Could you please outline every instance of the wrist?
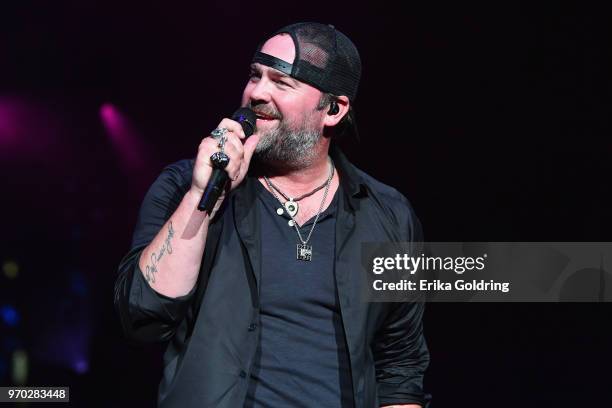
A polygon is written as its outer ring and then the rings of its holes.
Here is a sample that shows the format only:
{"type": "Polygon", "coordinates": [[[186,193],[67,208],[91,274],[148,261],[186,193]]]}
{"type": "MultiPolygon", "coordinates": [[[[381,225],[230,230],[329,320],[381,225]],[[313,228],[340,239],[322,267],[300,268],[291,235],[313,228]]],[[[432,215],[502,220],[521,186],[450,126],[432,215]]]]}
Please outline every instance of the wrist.
{"type": "Polygon", "coordinates": [[[226,194],[225,192],[221,194],[214,206],[210,214],[205,211],[201,211],[197,209],[203,196],[204,192],[203,190],[198,188],[199,187],[192,186],[185,195],[184,200],[187,200],[190,208],[194,208],[197,213],[200,213],[207,221],[214,218],[215,214],[216,214],[225,198],[226,194]]]}
{"type": "Polygon", "coordinates": [[[192,186],[185,195],[183,200],[187,202],[189,208],[190,208],[197,212],[203,214],[201,216],[208,215],[206,212],[197,210],[203,195],[203,190],[192,186]]]}
{"type": "Polygon", "coordinates": [[[196,197],[202,197],[202,196],[204,192],[204,188],[201,188],[192,184],[187,194],[189,194],[193,195],[194,199],[196,197]]]}

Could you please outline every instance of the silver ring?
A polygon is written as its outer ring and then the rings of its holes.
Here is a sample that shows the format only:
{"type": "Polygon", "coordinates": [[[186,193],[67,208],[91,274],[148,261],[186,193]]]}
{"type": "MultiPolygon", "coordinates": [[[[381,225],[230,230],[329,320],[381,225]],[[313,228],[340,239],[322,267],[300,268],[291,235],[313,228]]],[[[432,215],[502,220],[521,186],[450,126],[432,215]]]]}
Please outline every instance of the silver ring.
{"type": "Polygon", "coordinates": [[[224,153],[224,147],[227,140],[227,136],[225,136],[224,134],[220,136],[218,140],[218,146],[220,150],[221,153],[224,153]]]}
{"type": "Polygon", "coordinates": [[[211,132],[211,136],[216,139],[217,139],[225,135],[225,132],[226,134],[228,130],[225,128],[216,128],[211,132]]]}
{"type": "Polygon", "coordinates": [[[223,152],[214,152],[210,157],[211,162],[214,168],[226,169],[225,168],[229,163],[230,162],[230,158],[223,152]]]}

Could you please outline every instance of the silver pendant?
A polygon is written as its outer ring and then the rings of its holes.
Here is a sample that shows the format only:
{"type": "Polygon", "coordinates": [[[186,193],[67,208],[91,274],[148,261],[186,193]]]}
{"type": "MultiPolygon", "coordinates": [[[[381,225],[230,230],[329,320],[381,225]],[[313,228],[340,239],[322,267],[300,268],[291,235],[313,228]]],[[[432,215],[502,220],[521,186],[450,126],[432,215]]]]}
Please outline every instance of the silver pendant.
{"type": "Polygon", "coordinates": [[[311,261],[312,255],[312,246],[305,244],[297,244],[297,260],[307,261],[311,261]]]}
{"type": "Polygon", "coordinates": [[[297,214],[299,207],[297,202],[293,201],[293,199],[289,199],[291,200],[284,202],[284,206],[288,213],[293,217],[297,214]]]}

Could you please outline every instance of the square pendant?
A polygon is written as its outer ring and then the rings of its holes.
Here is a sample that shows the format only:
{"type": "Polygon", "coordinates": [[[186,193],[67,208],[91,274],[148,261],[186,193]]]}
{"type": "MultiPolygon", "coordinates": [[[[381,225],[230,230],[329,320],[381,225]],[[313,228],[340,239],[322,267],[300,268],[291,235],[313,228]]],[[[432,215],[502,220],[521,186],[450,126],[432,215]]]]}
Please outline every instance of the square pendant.
{"type": "Polygon", "coordinates": [[[297,244],[297,260],[307,261],[311,261],[312,255],[312,246],[304,244],[297,244]]]}

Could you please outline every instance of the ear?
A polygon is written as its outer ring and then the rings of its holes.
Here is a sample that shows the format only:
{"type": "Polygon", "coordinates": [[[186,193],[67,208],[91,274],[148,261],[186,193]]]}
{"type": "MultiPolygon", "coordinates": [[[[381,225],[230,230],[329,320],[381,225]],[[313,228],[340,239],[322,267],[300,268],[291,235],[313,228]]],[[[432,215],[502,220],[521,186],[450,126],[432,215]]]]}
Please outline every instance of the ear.
{"type": "Polygon", "coordinates": [[[338,124],[341,120],[348,112],[350,105],[349,100],[347,96],[341,95],[343,96],[338,96],[336,100],[339,108],[337,114],[326,114],[324,118],[324,126],[328,127],[332,127],[338,124]]]}

